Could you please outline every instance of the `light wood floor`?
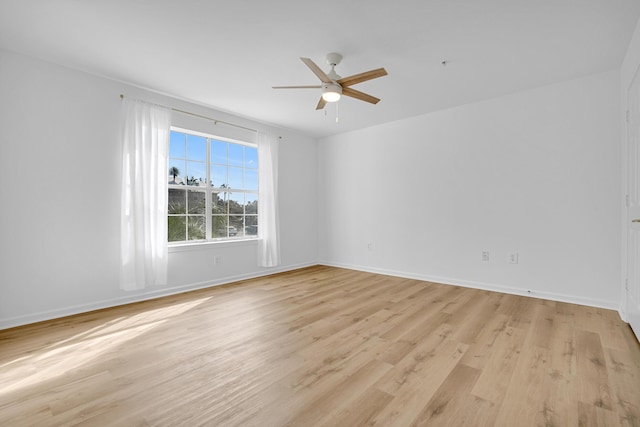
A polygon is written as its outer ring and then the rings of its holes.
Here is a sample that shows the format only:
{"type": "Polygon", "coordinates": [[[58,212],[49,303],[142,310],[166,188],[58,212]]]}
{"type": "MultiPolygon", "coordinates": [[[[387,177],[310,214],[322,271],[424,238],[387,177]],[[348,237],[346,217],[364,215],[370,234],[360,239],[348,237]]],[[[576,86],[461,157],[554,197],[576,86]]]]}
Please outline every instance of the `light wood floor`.
{"type": "Polygon", "coordinates": [[[319,266],[244,282],[66,318],[0,332],[0,426],[114,425],[121,426],[255,426],[413,426],[640,426],[640,346],[628,327],[613,311],[319,266]]]}

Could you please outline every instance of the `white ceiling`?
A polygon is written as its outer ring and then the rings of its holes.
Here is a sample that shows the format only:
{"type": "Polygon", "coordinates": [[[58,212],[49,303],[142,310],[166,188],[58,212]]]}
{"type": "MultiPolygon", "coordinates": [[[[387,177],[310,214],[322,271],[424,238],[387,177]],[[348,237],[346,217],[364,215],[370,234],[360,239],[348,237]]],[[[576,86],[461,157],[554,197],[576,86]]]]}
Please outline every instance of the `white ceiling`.
{"type": "Polygon", "coordinates": [[[393,1],[337,0],[312,1],[300,0],[233,0],[0,0],[0,47],[119,80],[318,137],[348,131],[620,67],[640,12],[640,0],[398,0],[393,1]],[[327,106],[326,112],[314,110],[320,93],[313,90],[272,90],[273,85],[319,84],[317,79],[298,57],[309,57],[328,72],[324,55],[335,50],[345,57],[336,70],[342,77],[384,66],[390,75],[353,86],[382,99],[376,106],[346,97],[338,103],[339,124],[334,104],[327,106]]]}

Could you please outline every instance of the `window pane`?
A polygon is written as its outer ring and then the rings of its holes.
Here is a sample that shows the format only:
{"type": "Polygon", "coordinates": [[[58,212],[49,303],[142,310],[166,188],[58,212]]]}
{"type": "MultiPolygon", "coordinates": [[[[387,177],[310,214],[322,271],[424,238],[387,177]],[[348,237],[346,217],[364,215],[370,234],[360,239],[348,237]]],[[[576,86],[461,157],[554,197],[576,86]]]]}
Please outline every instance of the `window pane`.
{"type": "Polygon", "coordinates": [[[245,226],[256,226],[257,228],[257,215],[249,215],[245,216],[245,226]]]}
{"type": "Polygon", "coordinates": [[[234,189],[243,189],[242,168],[234,167],[228,167],[228,184],[229,188],[234,189]]]}
{"type": "Polygon", "coordinates": [[[252,214],[257,215],[258,211],[258,199],[257,194],[247,193],[245,195],[245,214],[252,214]]]}
{"type": "Polygon", "coordinates": [[[243,146],[236,144],[228,144],[228,164],[231,166],[236,166],[243,167],[243,146]]]}
{"type": "Polygon", "coordinates": [[[234,193],[232,192],[229,196],[229,214],[235,214],[244,215],[244,193],[234,193]]]}
{"type": "Polygon", "coordinates": [[[206,233],[206,227],[205,220],[204,216],[188,216],[188,240],[200,240],[205,239],[206,233]]]}
{"type": "Polygon", "coordinates": [[[228,209],[227,205],[226,196],[226,192],[221,193],[217,193],[213,192],[212,195],[212,213],[217,214],[226,214],[228,209]]]}
{"type": "Polygon", "coordinates": [[[205,194],[203,191],[194,191],[188,190],[188,214],[199,214],[204,215],[206,207],[205,194]]]}
{"type": "Polygon", "coordinates": [[[257,148],[252,147],[248,147],[244,146],[244,168],[258,169],[258,155],[257,148]]]}
{"type": "Polygon", "coordinates": [[[169,159],[169,166],[168,170],[169,184],[184,184],[183,177],[184,171],[186,170],[185,163],[183,160],[169,159]]]}
{"type": "Polygon", "coordinates": [[[244,217],[242,216],[230,216],[229,219],[229,230],[230,228],[232,234],[236,234],[244,230],[244,217]]]}
{"type": "Polygon", "coordinates": [[[169,189],[168,198],[168,214],[182,214],[186,213],[186,191],[179,189],[169,189]]]}
{"type": "Polygon", "coordinates": [[[212,238],[218,238],[227,236],[227,217],[218,215],[212,215],[212,238]]]}
{"type": "Polygon", "coordinates": [[[258,191],[258,173],[257,169],[244,169],[244,189],[249,190],[253,190],[258,191]]]}
{"type": "Polygon", "coordinates": [[[168,241],[171,242],[178,241],[182,241],[186,240],[186,220],[184,216],[174,217],[176,216],[168,216],[168,241]]]}
{"type": "Polygon", "coordinates": [[[202,162],[198,162],[188,161],[187,164],[186,175],[187,185],[199,185],[204,186],[206,182],[206,165],[202,162]]]}
{"type": "Polygon", "coordinates": [[[191,160],[196,160],[206,162],[206,138],[198,136],[191,135],[187,135],[187,158],[191,160]]]}
{"type": "Polygon", "coordinates": [[[227,162],[226,158],[227,156],[227,143],[215,140],[210,140],[211,148],[210,146],[211,158],[211,163],[226,164],[227,162]]]}
{"type": "Polygon", "coordinates": [[[227,166],[215,165],[211,167],[211,172],[210,174],[213,187],[218,188],[228,188],[227,177],[227,166]]]}
{"type": "Polygon", "coordinates": [[[245,234],[248,236],[254,236],[258,234],[257,217],[256,215],[247,215],[245,218],[245,234]]]}
{"type": "Polygon", "coordinates": [[[170,136],[169,157],[178,158],[185,158],[186,140],[186,134],[178,132],[171,131],[170,136]]]}

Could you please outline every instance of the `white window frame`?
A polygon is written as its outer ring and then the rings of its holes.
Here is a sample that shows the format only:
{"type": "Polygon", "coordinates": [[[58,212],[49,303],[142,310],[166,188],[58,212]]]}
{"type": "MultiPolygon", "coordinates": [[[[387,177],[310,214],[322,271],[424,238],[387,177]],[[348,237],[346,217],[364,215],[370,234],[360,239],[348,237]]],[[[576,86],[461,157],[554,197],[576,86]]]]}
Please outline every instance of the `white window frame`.
{"type": "MultiPolygon", "coordinates": [[[[211,185],[211,140],[219,141],[258,149],[257,144],[185,128],[175,126],[171,126],[169,130],[195,136],[202,137],[207,139],[206,150],[206,160],[205,164],[206,172],[205,186],[193,186],[182,184],[168,184],[168,191],[172,189],[177,189],[186,192],[188,204],[188,194],[189,190],[201,192],[205,193],[205,239],[200,239],[173,241],[168,242],[168,247],[195,246],[209,243],[226,242],[250,241],[259,239],[259,234],[247,236],[245,230],[235,236],[229,236],[211,237],[212,231],[212,212],[213,204],[211,195],[216,192],[223,193],[230,193],[234,192],[248,194],[255,194],[259,204],[260,202],[259,192],[258,189],[254,190],[238,189],[226,189],[222,187],[215,187],[211,185]]],[[[226,216],[228,225],[228,218],[235,215],[229,213],[229,205],[227,202],[227,211],[226,216]]],[[[188,225],[188,206],[185,206],[185,218],[188,225]]],[[[167,221],[170,216],[167,205],[167,221]]],[[[242,216],[246,219],[247,215],[245,211],[242,216]]],[[[229,198],[226,194],[225,201],[229,198]]],[[[169,162],[166,169],[169,170],[169,162]]],[[[257,223],[257,211],[255,215],[257,223]]],[[[189,161],[185,157],[184,161],[189,161]]],[[[185,179],[189,178],[185,174],[185,179]]]]}

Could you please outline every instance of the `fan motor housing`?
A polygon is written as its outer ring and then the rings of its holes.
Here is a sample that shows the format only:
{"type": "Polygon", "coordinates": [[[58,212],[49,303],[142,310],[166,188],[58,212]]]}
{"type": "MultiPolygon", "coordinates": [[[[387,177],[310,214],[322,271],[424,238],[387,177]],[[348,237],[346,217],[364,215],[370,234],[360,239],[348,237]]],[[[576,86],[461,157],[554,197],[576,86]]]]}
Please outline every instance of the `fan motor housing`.
{"type": "Polygon", "coordinates": [[[323,83],[322,86],[322,92],[336,92],[341,94],[342,92],[342,88],[339,84],[335,83],[323,83]]]}

